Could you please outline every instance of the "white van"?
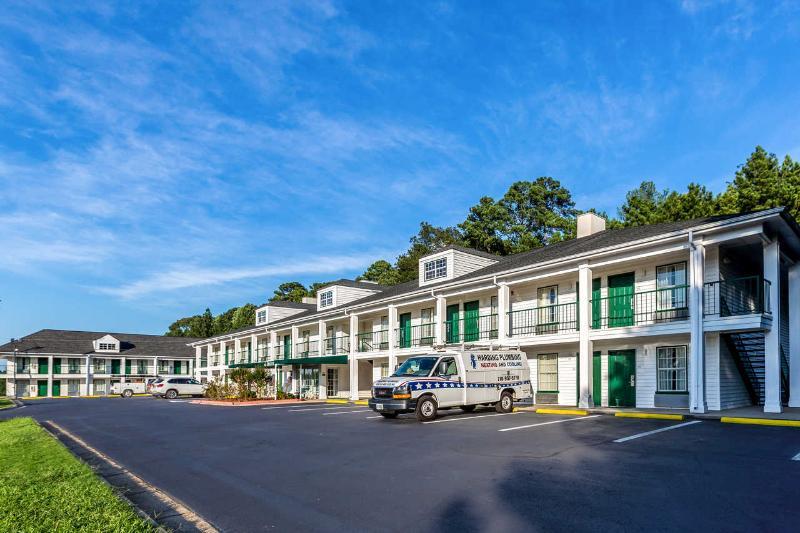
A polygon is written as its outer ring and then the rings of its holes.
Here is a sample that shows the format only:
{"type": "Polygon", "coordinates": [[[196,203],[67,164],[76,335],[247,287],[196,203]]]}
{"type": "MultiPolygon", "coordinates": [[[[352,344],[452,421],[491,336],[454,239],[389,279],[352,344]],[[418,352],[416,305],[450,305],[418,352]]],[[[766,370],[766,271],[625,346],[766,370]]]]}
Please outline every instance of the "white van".
{"type": "Polygon", "coordinates": [[[458,407],[467,412],[471,411],[478,405],[494,405],[498,412],[507,413],[513,411],[513,401],[532,398],[530,371],[525,353],[518,350],[498,350],[482,348],[451,350],[410,357],[390,377],[374,382],[369,407],[387,418],[394,418],[400,413],[415,412],[419,421],[430,421],[436,418],[438,408],[458,407]]]}

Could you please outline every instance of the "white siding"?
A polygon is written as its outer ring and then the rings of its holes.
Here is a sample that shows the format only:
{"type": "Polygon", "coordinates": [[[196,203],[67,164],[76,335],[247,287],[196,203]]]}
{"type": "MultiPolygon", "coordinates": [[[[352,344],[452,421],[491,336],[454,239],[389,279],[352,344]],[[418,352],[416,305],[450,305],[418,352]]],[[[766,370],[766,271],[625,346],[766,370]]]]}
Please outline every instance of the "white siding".
{"type": "Polygon", "coordinates": [[[601,406],[608,406],[609,391],[608,386],[608,363],[609,361],[607,352],[601,354],[601,406]]]}
{"type": "Polygon", "coordinates": [[[451,250],[453,277],[457,278],[461,276],[488,266],[497,262],[497,260],[471,254],[456,250],[451,250]]]}
{"type": "Polygon", "coordinates": [[[318,309],[330,309],[363,298],[381,291],[377,289],[373,290],[362,288],[350,287],[339,285],[333,285],[319,292],[325,292],[329,290],[333,290],[333,305],[325,308],[319,308],[319,293],[317,303],[318,309]]]}
{"type": "Polygon", "coordinates": [[[266,309],[267,313],[266,323],[271,323],[297,314],[304,311],[306,309],[300,309],[287,307],[273,306],[268,305],[258,309],[266,309]]]}
{"type": "MultiPolygon", "coordinates": [[[[705,381],[706,405],[709,410],[720,410],[720,356],[721,340],[719,334],[706,334],[705,339],[705,351],[704,355],[705,361],[705,381]]],[[[691,364],[690,359],[686,363],[691,364]]]]}
{"type": "Polygon", "coordinates": [[[647,344],[636,348],[636,379],[635,383],[636,395],[636,407],[643,408],[650,408],[654,407],[654,396],[657,389],[656,350],[656,345],[647,344]]]}
{"type": "Polygon", "coordinates": [[[577,373],[577,355],[574,353],[559,353],[558,366],[558,376],[559,388],[558,401],[559,405],[567,405],[572,406],[577,405],[577,385],[576,381],[577,373]]]}

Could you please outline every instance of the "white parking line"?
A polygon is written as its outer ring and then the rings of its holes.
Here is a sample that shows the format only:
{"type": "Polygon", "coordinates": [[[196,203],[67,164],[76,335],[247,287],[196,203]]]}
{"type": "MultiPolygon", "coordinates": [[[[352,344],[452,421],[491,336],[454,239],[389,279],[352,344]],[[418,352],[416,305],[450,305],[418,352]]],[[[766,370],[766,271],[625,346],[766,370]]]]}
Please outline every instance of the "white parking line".
{"type": "Polygon", "coordinates": [[[499,413],[482,415],[472,416],[457,416],[457,417],[441,419],[427,422],[423,422],[423,424],[429,424],[449,422],[462,421],[471,420],[479,418],[501,416],[511,415],[520,413],[513,412],[511,413],[499,413]]]}
{"type": "Polygon", "coordinates": [[[795,461],[800,461],[800,453],[799,453],[793,457],[792,460],[795,461]]]}
{"type": "Polygon", "coordinates": [[[621,443],[629,441],[635,439],[655,434],[666,431],[701,423],[703,421],[695,420],[658,429],[633,435],[626,437],[614,440],[613,442],[617,443],[621,443]]]}
{"type": "Polygon", "coordinates": [[[374,419],[383,418],[382,414],[377,416],[373,416],[365,417],[365,419],[374,419]]]}
{"type": "Polygon", "coordinates": [[[295,409],[291,409],[287,412],[305,412],[309,411],[330,410],[334,410],[351,409],[355,406],[339,406],[335,407],[321,407],[311,408],[295,409]]]}
{"type": "Polygon", "coordinates": [[[361,413],[371,411],[368,409],[364,409],[360,410],[346,411],[341,412],[323,413],[321,414],[324,416],[333,415],[348,414],[357,413],[361,413]]]}
{"type": "Polygon", "coordinates": [[[511,431],[530,428],[535,427],[568,422],[589,419],[598,417],[603,415],[591,415],[587,416],[582,416],[577,418],[573,418],[551,421],[521,426],[499,429],[498,432],[502,432],[511,431]]]}

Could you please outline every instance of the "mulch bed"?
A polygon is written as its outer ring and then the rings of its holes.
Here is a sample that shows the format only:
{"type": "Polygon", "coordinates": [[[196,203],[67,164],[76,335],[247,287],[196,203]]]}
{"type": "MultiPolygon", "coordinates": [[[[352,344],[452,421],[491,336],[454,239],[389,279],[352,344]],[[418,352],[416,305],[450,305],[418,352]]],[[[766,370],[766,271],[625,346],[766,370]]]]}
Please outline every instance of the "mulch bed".
{"type": "Polygon", "coordinates": [[[190,403],[206,405],[229,406],[243,406],[266,405],[296,404],[319,403],[321,400],[309,400],[291,399],[273,400],[267,399],[243,401],[239,400],[217,400],[199,399],[197,400],[192,400],[190,403]]]}

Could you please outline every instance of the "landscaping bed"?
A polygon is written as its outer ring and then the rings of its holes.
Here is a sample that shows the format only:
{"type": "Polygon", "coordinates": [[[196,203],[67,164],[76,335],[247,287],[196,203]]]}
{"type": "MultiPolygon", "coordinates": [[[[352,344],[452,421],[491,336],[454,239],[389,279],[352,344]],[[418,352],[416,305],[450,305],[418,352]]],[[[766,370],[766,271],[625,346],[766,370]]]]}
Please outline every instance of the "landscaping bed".
{"type": "Polygon", "coordinates": [[[11,399],[7,398],[0,398],[0,410],[9,408],[14,407],[14,403],[11,399]]]}
{"type": "Polygon", "coordinates": [[[271,399],[258,399],[252,400],[230,399],[197,399],[190,402],[196,404],[209,405],[232,406],[267,405],[272,404],[290,404],[324,402],[324,400],[312,400],[290,399],[281,399],[277,400],[271,399]]]}
{"type": "Polygon", "coordinates": [[[0,422],[0,531],[78,531],[150,532],[154,530],[150,523],[138,516],[128,504],[116,496],[112,489],[95,475],[91,469],[72,455],[65,447],[45,431],[32,418],[18,418],[0,422]]]}

